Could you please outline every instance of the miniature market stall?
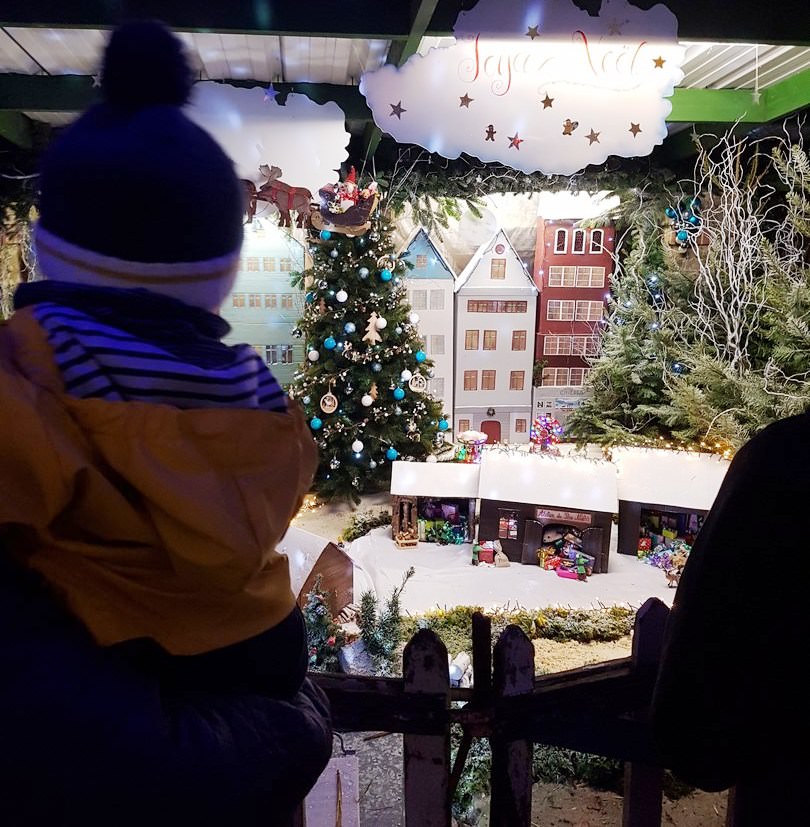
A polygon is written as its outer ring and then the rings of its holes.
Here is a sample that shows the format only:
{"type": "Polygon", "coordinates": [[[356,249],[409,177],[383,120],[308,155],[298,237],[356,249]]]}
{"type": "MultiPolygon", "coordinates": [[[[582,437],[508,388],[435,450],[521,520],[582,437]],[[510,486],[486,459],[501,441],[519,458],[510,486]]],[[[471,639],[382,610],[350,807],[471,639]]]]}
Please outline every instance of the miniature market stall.
{"type": "Polygon", "coordinates": [[[627,447],[612,449],[612,460],[618,470],[619,521],[617,551],[622,554],[637,555],[643,559],[655,554],[663,548],[670,552],[687,554],[715,498],[730,463],[720,456],[695,452],[627,447]]]}
{"type": "Polygon", "coordinates": [[[618,504],[615,466],[606,461],[577,457],[519,452],[484,451],[479,489],[480,509],[478,537],[483,540],[499,540],[505,553],[511,561],[554,568],[561,564],[582,569],[582,573],[607,573],[612,519],[618,504]]]}
{"type": "Polygon", "coordinates": [[[392,502],[392,536],[399,547],[413,546],[418,541],[437,542],[442,544],[470,542],[475,533],[475,519],[480,466],[474,463],[424,463],[397,461],[392,464],[391,490],[392,502]]]}

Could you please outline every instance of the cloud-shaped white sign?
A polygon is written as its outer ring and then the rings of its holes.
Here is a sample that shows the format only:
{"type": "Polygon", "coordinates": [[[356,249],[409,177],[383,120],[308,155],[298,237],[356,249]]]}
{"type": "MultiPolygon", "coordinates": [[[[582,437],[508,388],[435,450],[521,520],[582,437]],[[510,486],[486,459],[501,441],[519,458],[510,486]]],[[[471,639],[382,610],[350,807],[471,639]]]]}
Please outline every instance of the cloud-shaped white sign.
{"type": "Polygon", "coordinates": [[[683,75],[680,68],[685,49],[677,43],[677,20],[663,4],[644,11],[623,0],[604,0],[598,17],[592,17],[568,0],[480,0],[471,11],[460,13],[454,29],[456,44],[411,57],[402,68],[386,66],[362,76],[360,86],[378,126],[400,142],[415,143],[451,159],[468,152],[484,161],[499,161],[526,172],[569,175],[591,164],[602,164],[610,154],[628,157],[648,155],[667,136],[665,118],[671,112],[670,94],[683,75]]]}
{"type": "Polygon", "coordinates": [[[317,104],[303,94],[289,93],[283,106],[277,102],[274,95],[259,87],[241,88],[215,82],[199,82],[194,85],[192,97],[185,110],[187,115],[216,139],[234,162],[240,177],[259,183],[265,182],[258,168],[263,164],[280,167],[284,181],[293,186],[306,188],[315,193],[324,185],[338,180],[337,170],[348,155],[346,150],[350,137],[345,128],[345,115],[336,102],[317,104]]]}

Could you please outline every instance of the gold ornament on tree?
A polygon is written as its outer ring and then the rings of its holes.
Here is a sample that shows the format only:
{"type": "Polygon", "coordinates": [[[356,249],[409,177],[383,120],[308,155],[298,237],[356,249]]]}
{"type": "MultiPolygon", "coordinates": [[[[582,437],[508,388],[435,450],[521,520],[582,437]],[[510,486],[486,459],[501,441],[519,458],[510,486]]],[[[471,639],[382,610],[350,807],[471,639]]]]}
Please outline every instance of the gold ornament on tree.
{"type": "Polygon", "coordinates": [[[379,318],[377,312],[372,312],[367,322],[368,322],[365,335],[362,337],[362,341],[366,341],[371,345],[378,343],[382,340],[377,329],[377,322],[379,318]]]}
{"type": "Polygon", "coordinates": [[[332,392],[332,388],[335,382],[330,382],[330,390],[320,398],[320,407],[323,412],[327,414],[331,414],[335,412],[339,404],[337,397],[332,392]]]}

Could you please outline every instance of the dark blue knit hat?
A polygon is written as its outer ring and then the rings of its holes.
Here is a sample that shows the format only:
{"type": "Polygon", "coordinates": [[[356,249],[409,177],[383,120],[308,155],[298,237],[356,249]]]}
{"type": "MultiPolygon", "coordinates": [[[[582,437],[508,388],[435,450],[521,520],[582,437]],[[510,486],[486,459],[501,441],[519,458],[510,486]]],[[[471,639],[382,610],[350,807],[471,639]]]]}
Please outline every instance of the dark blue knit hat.
{"type": "Polygon", "coordinates": [[[40,217],[35,235],[39,267],[47,278],[86,284],[146,288],[213,310],[231,289],[243,236],[244,191],[232,162],[215,140],[183,114],[182,107],[190,95],[192,76],[180,40],[161,23],[146,21],[124,24],[112,33],[105,52],[102,79],[103,101],[87,111],[52,143],[43,157],[40,172],[40,217]]]}

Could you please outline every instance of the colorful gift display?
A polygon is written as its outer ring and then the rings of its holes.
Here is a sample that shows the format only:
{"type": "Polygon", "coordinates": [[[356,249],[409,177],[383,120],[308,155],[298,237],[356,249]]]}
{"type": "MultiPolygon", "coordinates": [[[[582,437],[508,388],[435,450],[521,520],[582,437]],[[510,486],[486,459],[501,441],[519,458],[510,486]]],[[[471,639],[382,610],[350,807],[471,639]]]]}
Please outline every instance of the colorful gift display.
{"type": "Polygon", "coordinates": [[[468,430],[459,434],[457,438],[460,444],[456,452],[456,460],[461,462],[470,463],[480,463],[483,445],[487,442],[488,437],[485,433],[472,430],[468,430]]]}

